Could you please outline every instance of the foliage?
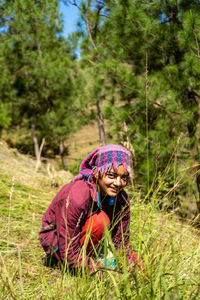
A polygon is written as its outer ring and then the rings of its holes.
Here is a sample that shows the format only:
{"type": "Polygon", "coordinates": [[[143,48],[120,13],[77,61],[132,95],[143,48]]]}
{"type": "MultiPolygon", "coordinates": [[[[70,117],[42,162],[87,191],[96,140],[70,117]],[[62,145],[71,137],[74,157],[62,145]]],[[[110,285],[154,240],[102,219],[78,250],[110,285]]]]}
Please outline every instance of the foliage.
{"type": "MultiPolygon", "coordinates": [[[[176,165],[176,171],[180,177],[180,169],[184,163],[186,167],[192,162],[193,166],[199,164],[199,76],[199,44],[200,40],[199,21],[200,2],[195,0],[188,4],[184,1],[136,1],[119,1],[112,2],[112,7],[109,3],[109,12],[106,18],[102,17],[95,39],[96,48],[92,49],[88,42],[90,38],[89,34],[85,34],[82,45],[82,62],[94,60],[93,70],[98,70],[95,74],[93,86],[99,85],[101,89],[96,91],[97,98],[101,94],[108,102],[104,112],[113,129],[113,139],[119,143],[123,141],[120,134],[123,130],[124,122],[128,128],[127,134],[134,148],[137,161],[135,168],[135,173],[138,181],[145,193],[150,193],[150,186],[154,185],[153,190],[157,189],[159,183],[154,180],[158,172],[162,172],[173,157],[176,165]]],[[[173,178],[174,164],[170,163],[169,178],[173,178]]],[[[173,188],[174,181],[170,179],[168,183],[173,188]]],[[[91,19],[90,27],[93,28],[95,21],[91,19]]],[[[181,189],[177,189],[177,193],[181,193],[181,189]]],[[[94,4],[93,15],[96,8],[94,4]]],[[[108,5],[104,2],[104,8],[108,5]]]]}
{"type": "MultiPolygon", "coordinates": [[[[39,144],[45,136],[44,156],[54,155],[59,152],[58,145],[69,139],[69,134],[95,118],[99,121],[99,128],[104,128],[103,117],[107,117],[109,130],[107,134],[111,142],[124,144],[128,139],[135,152],[135,179],[148,200],[156,194],[159,187],[160,198],[165,196],[165,187],[172,189],[176,185],[176,195],[180,200],[187,195],[188,199],[193,199],[197,191],[194,185],[193,177],[199,164],[199,139],[200,135],[199,118],[199,83],[200,41],[199,22],[200,2],[193,0],[188,3],[184,0],[155,1],[137,0],[100,1],[92,0],[64,1],[78,6],[80,14],[78,30],[67,40],[61,36],[62,28],[62,20],[58,10],[58,1],[18,1],[2,1],[0,8],[1,27],[0,36],[0,69],[2,76],[0,87],[0,131],[5,130],[11,134],[13,129],[18,131],[18,135],[26,129],[27,134],[20,137],[18,144],[21,143],[20,148],[32,153],[31,130],[35,132],[39,144]],[[80,37],[81,60],[76,62],[74,52],[80,37]],[[185,169],[190,170],[190,184],[184,185],[188,178],[182,178],[185,169]],[[159,186],[164,180],[157,174],[162,174],[168,168],[162,190],[159,186]],[[128,129],[124,135],[124,126],[128,129]]],[[[182,201],[176,201],[176,205],[181,205],[182,201]]],[[[174,207],[174,202],[167,207],[174,207]]]]}
{"type": "MultiPolygon", "coordinates": [[[[1,58],[5,66],[4,71],[11,75],[10,90],[7,88],[8,82],[5,88],[2,83],[1,93],[6,89],[8,96],[2,100],[12,106],[12,125],[28,128],[29,132],[34,125],[38,139],[46,138],[46,147],[52,149],[57,142],[57,148],[60,141],[67,137],[69,132],[73,131],[77,123],[74,117],[75,105],[74,96],[75,92],[74,79],[76,75],[75,64],[73,64],[74,56],[70,43],[65,40],[61,35],[62,29],[61,17],[58,11],[58,1],[36,1],[24,1],[6,2],[2,4],[2,12],[7,22],[3,25],[8,29],[0,33],[0,37],[2,42],[2,54],[1,58]]],[[[10,123],[7,116],[7,122],[4,127],[10,123]]]]}

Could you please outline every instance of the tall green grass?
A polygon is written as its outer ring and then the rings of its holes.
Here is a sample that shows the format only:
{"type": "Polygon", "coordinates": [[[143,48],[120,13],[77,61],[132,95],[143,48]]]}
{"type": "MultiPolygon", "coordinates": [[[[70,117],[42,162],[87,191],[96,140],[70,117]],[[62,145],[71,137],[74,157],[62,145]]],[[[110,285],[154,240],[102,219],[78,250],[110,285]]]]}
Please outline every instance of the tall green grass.
{"type": "MultiPolygon", "coordinates": [[[[155,198],[153,203],[145,204],[138,191],[130,186],[129,191],[131,198],[131,213],[130,242],[133,248],[143,259],[144,273],[139,268],[129,271],[126,265],[125,257],[121,254],[116,253],[118,264],[117,271],[105,270],[100,277],[98,272],[93,276],[77,274],[72,276],[67,267],[64,273],[58,268],[45,267],[43,259],[45,255],[39,243],[38,234],[41,224],[42,215],[60,187],[52,187],[52,178],[48,178],[44,170],[40,173],[27,177],[27,181],[22,175],[24,169],[28,173],[32,174],[33,162],[21,156],[17,163],[17,169],[11,164],[14,154],[8,151],[6,159],[0,159],[0,233],[0,299],[126,299],[200,299],[200,255],[199,232],[190,226],[179,221],[173,212],[167,214],[158,210],[155,198]]],[[[108,233],[107,238],[112,251],[112,244],[108,233]]]]}

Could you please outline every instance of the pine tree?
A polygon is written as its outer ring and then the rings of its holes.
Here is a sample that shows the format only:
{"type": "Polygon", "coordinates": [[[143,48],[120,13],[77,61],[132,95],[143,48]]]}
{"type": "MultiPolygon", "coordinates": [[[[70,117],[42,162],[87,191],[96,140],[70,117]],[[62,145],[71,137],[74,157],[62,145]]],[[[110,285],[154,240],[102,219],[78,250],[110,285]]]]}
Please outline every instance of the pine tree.
{"type": "MultiPolygon", "coordinates": [[[[147,190],[166,166],[173,155],[179,141],[179,149],[176,153],[181,161],[194,161],[199,164],[199,70],[199,14],[200,4],[198,0],[188,1],[165,0],[159,1],[118,0],[112,3],[108,17],[101,24],[98,28],[98,34],[95,41],[96,50],[86,45],[85,53],[89,53],[90,57],[98,57],[94,67],[106,78],[106,96],[110,103],[105,109],[106,115],[115,127],[116,137],[120,143],[121,138],[119,134],[125,121],[129,128],[128,134],[134,146],[137,159],[136,172],[142,183],[147,182],[147,190]]],[[[174,184],[173,165],[166,179],[169,186],[174,184]]]]}
{"type": "Polygon", "coordinates": [[[93,84],[89,86],[89,95],[87,99],[91,106],[96,105],[96,117],[98,122],[99,134],[99,141],[100,145],[104,145],[106,142],[106,137],[104,125],[104,117],[102,111],[102,102],[105,96],[105,91],[103,90],[103,86],[105,82],[105,75],[101,68],[99,68],[99,56],[100,50],[99,48],[98,37],[101,26],[102,21],[109,15],[110,9],[110,5],[112,1],[106,0],[108,1],[78,1],[67,1],[70,3],[78,7],[79,8],[80,16],[82,23],[80,23],[79,35],[81,36],[81,47],[82,65],[89,79],[93,84]],[[94,77],[96,79],[93,81],[94,77]]]}
{"type": "Polygon", "coordinates": [[[7,21],[6,25],[8,29],[5,33],[5,42],[7,46],[7,51],[4,58],[6,65],[8,65],[10,73],[13,74],[12,90],[16,91],[16,95],[12,100],[13,113],[12,120],[13,124],[25,126],[31,130],[33,138],[36,158],[39,159],[39,141],[45,136],[46,142],[46,146],[52,147],[52,141],[57,144],[57,148],[64,141],[73,126],[73,119],[71,116],[71,108],[74,104],[71,96],[72,92],[72,84],[74,73],[73,61],[74,57],[70,44],[61,36],[62,28],[62,23],[58,8],[58,1],[36,1],[30,0],[26,1],[20,0],[12,2],[6,2],[4,5],[4,14],[6,14],[7,21]],[[51,132],[46,124],[50,124],[51,132]],[[67,120],[70,119],[70,124],[67,120]]]}

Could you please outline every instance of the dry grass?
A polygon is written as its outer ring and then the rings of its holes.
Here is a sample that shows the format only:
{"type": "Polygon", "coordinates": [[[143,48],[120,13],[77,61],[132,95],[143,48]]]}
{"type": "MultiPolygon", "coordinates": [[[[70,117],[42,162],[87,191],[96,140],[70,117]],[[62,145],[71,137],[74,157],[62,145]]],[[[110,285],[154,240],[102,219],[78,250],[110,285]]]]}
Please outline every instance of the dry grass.
{"type": "MultiPolygon", "coordinates": [[[[99,146],[99,134],[97,122],[94,122],[84,126],[78,131],[70,135],[70,136],[67,143],[66,141],[66,145],[68,148],[69,152],[67,158],[67,160],[69,164],[73,164],[76,160],[84,159],[88,154],[89,153],[99,146]]],[[[106,132],[109,132],[108,124],[105,120],[105,126],[106,132]]],[[[108,143],[110,142],[108,137],[107,136],[106,141],[108,143]]]]}
{"type": "Polygon", "coordinates": [[[17,150],[12,148],[8,148],[7,144],[3,141],[0,141],[0,173],[11,177],[14,175],[17,179],[17,181],[23,184],[27,184],[30,186],[41,186],[41,181],[44,184],[53,184],[58,181],[60,185],[70,181],[74,177],[69,172],[61,171],[56,171],[55,168],[48,163],[42,165],[39,172],[35,172],[36,162],[31,156],[20,154],[17,150]],[[49,170],[49,165],[50,165],[50,173],[49,170]]]}
{"type": "MultiPolygon", "coordinates": [[[[100,282],[97,277],[87,277],[73,276],[68,273],[62,274],[59,269],[51,269],[44,266],[43,261],[44,253],[38,241],[38,233],[40,229],[42,215],[60,187],[52,186],[52,178],[48,174],[45,165],[38,174],[34,174],[35,161],[29,157],[21,155],[15,150],[8,149],[5,143],[0,141],[0,220],[1,224],[0,235],[0,299],[106,299],[110,297],[117,299],[199,299],[200,257],[199,235],[198,231],[179,222],[172,213],[168,215],[159,212],[151,205],[145,205],[137,192],[132,192],[131,219],[131,242],[135,250],[142,255],[144,261],[145,273],[138,272],[128,274],[124,264],[123,274],[114,274],[107,272],[100,282]]],[[[65,176],[59,182],[68,181],[69,177],[65,176]]]]}

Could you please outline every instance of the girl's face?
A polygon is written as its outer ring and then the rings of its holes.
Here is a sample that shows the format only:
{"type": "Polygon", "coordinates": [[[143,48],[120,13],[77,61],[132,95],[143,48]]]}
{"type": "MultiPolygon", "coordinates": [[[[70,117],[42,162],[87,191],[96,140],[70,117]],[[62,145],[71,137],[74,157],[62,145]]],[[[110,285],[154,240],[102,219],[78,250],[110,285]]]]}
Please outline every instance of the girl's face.
{"type": "Polygon", "coordinates": [[[112,168],[104,174],[99,176],[97,182],[100,188],[100,190],[101,196],[105,196],[107,195],[111,197],[115,197],[120,191],[121,190],[126,186],[128,182],[129,174],[126,170],[125,172],[123,165],[119,165],[118,169],[116,170],[113,168],[112,168]]]}

